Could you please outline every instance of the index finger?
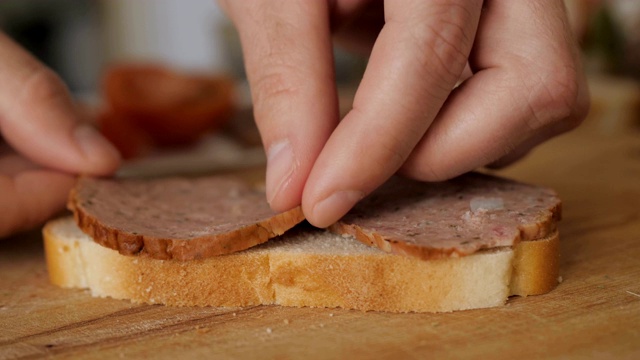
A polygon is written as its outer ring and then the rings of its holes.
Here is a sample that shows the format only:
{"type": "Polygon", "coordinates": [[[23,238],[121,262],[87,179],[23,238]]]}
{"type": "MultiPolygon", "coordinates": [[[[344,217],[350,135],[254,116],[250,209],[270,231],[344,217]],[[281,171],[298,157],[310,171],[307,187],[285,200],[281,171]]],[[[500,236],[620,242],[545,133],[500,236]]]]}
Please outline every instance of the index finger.
{"type": "Polygon", "coordinates": [[[322,227],[328,226],[340,218],[358,201],[384,182],[400,168],[433,120],[462,73],[471,49],[480,15],[482,1],[452,0],[428,1],[415,0],[403,2],[385,1],[385,24],[374,46],[371,57],[351,110],[332,134],[315,164],[305,187],[302,201],[304,213],[312,224],[322,227]]]}
{"type": "Polygon", "coordinates": [[[223,3],[238,28],[243,48],[248,79],[251,86],[255,118],[267,153],[266,191],[268,200],[272,208],[281,211],[287,210],[300,204],[304,185],[317,157],[338,121],[337,93],[335,89],[332,48],[329,21],[329,7],[326,1],[289,0],[281,1],[262,0],[258,1],[230,1],[223,3]]]}

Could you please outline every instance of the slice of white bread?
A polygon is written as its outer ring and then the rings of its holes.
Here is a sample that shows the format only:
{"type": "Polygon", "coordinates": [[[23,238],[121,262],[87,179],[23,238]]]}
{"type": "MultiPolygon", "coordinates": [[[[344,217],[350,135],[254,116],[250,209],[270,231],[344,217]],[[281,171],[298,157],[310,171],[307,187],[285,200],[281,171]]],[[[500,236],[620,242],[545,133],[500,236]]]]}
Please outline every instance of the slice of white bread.
{"type": "Polygon", "coordinates": [[[50,221],[43,230],[48,269],[52,283],[61,287],[89,289],[93,296],[127,299],[137,303],[157,303],[175,306],[213,306],[232,307],[265,304],[277,304],[286,306],[339,307],[351,309],[399,312],[441,312],[498,306],[504,304],[511,295],[534,295],[548,292],[557,285],[558,272],[559,240],[557,231],[542,240],[518,242],[514,248],[504,247],[480,251],[472,255],[426,261],[387,253],[360,243],[352,238],[314,229],[293,230],[278,238],[245,251],[199,260],[186,261],[154,259],[142,256],[126,256],[97,244],[77,227],[72,217],[50,221]]]}

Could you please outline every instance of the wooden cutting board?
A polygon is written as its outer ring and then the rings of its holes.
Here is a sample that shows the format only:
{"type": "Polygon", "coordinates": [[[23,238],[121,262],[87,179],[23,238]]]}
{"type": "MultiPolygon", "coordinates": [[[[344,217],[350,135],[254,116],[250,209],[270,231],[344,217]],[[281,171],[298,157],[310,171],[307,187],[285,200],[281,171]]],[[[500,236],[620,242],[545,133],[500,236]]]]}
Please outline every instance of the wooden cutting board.
{"type": "Polygon", "coordinates": [[[555,187],[564,201],[564,218],[560,226],[562,246],[561,284],[548,295],[514,298],[504,307],[440,314],[397,314],[351,311],[335,309],[287,308],[275,306],[261,306],[242,309],[186,308],[140,305],[109,299],[94,299],[86,291],[58,289],[48,283],[40,236],[38,232],[0,241],[0,359],[48,357],[98,359],[127,358],[236,358],[245,359],[344,358],[353,359],[372,358],[393,359],[437,357],[456,358],[476,357],[498,359],[531,358],[640,358],[640,134],[608,137],[581,130],[550,142],[521,163],[502,173],[521,180],[555,187]]]}

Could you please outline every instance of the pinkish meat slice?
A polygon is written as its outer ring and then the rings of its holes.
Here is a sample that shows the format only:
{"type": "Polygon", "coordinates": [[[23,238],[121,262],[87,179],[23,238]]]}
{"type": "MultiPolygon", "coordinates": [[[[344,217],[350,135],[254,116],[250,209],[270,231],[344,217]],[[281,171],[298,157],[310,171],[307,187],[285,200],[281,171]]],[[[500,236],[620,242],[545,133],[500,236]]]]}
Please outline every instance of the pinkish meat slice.
{"type": "Polygon", "coordinates": [[[188,260],[205,258],[247,249],[283,233],[304,219],[299,207],[283,213],[274,213],[266,202],[264,192],[236,177],[213,176],[197,178],[170,178],[137,180],[131,179],[125,180],[81,178],[70,194],[68,206],[73,212],[79,227],[101,245],[114,249],[125,255],[144,254],[154,258],[188,260]]]}
{"type": "Polygon", "coordinates": [[[556,230],[556,222],[560,219],[561,201],[553,190],[492,176],[476,173],[470,173],[449,181],[436,183],[426,183],[395,177],[358,204],[341,220],[329,228],[333,232],[355,236],[359,241],[376,246],[385,251],[426,259],[468,255],[480,250],[501,247],[511,247],[519,241],[533,240],[543,238],[556,230]]]}

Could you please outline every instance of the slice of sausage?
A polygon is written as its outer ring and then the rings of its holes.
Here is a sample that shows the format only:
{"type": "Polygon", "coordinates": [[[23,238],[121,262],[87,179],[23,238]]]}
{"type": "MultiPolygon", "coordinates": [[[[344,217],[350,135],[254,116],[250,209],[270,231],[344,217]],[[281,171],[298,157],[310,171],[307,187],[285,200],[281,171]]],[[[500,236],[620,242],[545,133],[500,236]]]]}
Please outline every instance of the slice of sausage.
{"type": "Polygon", "coordinates": [[[125,255],[144,254],[153,258],[187,260],[200,259],[247,249],[283,233],[304,219],[300,207],[279,214],[272,211],[266,201],[264,191],[259,189],[236,177],[214,176],[197,178],[129,179],[124,180],[81,178],[70,194],[68,208],[74,212],[74,216],[79,227],[101,245],[114,249],[125,255]]]}
{"type": "Polygon", "coordinates": [[[342,219],[329,228],[333,232],[355,236],[361,242],[378,247],[385,251],[425,259],[468,255],[480,250],[515,245],[518,241],[540,239],[556,230],[556,222],[560,219],[561,201],[553,190],[477,173],[471,173],[446,182],[434,183],[423,183],[395,177],[358,204],[342,219]]]}

